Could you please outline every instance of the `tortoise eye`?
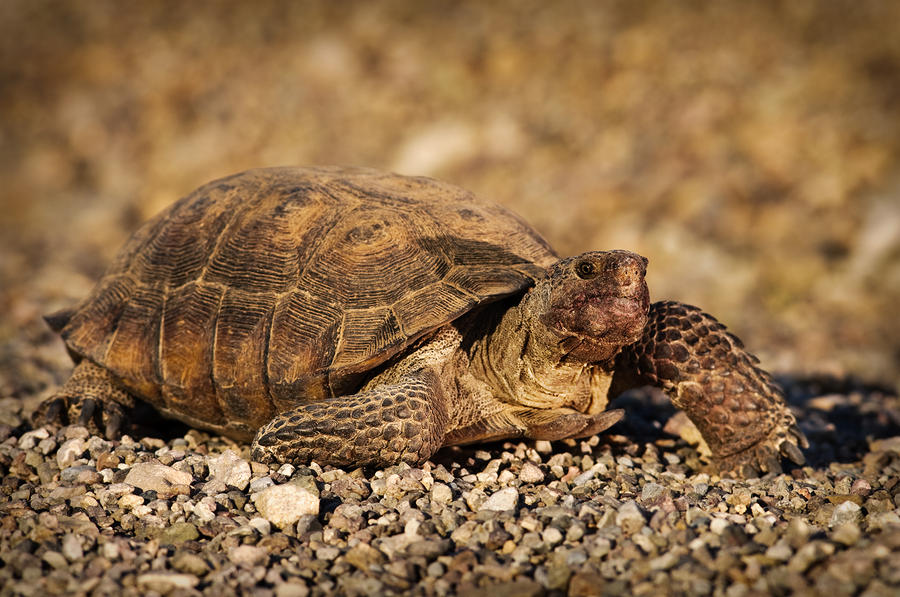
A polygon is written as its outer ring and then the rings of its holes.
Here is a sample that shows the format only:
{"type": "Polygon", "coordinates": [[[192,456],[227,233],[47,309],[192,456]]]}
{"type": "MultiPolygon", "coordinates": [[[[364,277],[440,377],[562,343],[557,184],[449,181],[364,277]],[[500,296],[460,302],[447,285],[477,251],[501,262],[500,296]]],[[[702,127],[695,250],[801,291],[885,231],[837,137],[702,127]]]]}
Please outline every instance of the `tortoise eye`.
{"type": "Polygon", "coordinates": [[[594,278],[597,274],[596,268],[592,262],[588,261],[581,261],[576,264],[575,269],[576,274],[579,278],[584,279],[589,279],[594,278]]]}

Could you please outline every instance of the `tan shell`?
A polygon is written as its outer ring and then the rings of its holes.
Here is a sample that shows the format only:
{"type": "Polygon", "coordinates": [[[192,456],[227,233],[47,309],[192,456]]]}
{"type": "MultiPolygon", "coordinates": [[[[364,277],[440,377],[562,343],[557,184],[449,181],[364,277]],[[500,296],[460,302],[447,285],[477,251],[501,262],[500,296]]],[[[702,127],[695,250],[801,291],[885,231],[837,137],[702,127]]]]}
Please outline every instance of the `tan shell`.
{"type": "Polygon", "coordinates": [[[557,258],[542,238],[516,216],[457,187],[426,178],[412,178],[361,169],[313,169],[275,168],[253,170],[209,183],[166,209],[135,233],[89,297],[74,310],[52,318],[71,351],[108,369],[130,390],[164,412],[191,424],[246,439],[276,413],[299,403],[354,391],[366,372],[390,359],[412,342],[484,302],[523,291],[557,258]]]}

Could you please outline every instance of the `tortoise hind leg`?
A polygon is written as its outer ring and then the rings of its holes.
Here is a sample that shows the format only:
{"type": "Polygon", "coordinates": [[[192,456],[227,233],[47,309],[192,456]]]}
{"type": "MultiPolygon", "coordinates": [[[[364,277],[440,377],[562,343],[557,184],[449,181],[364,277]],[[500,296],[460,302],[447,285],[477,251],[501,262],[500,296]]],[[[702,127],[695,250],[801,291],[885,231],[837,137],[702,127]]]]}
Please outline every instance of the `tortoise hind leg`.
{"type": "Polygon", "coordinates": [[[135,399],[117,385],[108,371],[85,359],[77,364],[72,374],[65,384],[38,407],[32,417],[32,422],[34,426],[75,424],[85,426],[95,433],[103,432],[106,437],[112,439],[117,437],[126,418],[126,411],[134,407],[135,399]]]}
{"type": "Polygon", "coordinates": [[[404,375],[394,383],[379,385],[360,393],[302,405],[278,415],[259,430],[251,448],[251,455],[254,460],[265,463],[282,462],[316,462],[335,466],[388,465],[404,462],[418,464],[428,459],[443,443],[448,417],[445,397],[438,374],[432,368],[423,368],[404,375]]]}
{"type": "Polygon", "coordinates": [[[610,395],[614,396],[631,387],[654,385],[662,388],[679,408],[683,409],[698,429],[712,452],[714,465],[723,473],[734,472],[748,476],[757,471],[780,472],[782,456],[798,464],[805,462],[800,447],[808,447],[808,442],[800,430],[779,389],[768,374],[757,366],[758,360],[743,349],[741,342],[713,317],[694,307],[675,302],[664,301],[651,305],[649,320],[642,339],[624,349],[617,358],[610,395]]]}

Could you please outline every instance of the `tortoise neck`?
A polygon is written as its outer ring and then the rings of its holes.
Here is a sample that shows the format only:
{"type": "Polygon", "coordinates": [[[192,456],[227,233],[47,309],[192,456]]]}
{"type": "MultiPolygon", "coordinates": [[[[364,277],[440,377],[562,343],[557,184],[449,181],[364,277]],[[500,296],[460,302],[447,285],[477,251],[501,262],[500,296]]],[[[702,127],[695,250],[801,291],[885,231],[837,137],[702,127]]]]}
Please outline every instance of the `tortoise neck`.
{"type": "Polygon", "coordinates": [[[518,303],[510,303],[506,309],[485,309],[472,326],[474,340],[469,351],[471,366],[475,375],[491,387],[496,398],[506,402],[538,408],[554,408],[567,405],[577,409],[589,391],[592,366],[583,362],[575,362],[568,358],[558,343],[556,336],[541,323],[535,312],[536,306],[533,290],[526,293],[518,303]]]}

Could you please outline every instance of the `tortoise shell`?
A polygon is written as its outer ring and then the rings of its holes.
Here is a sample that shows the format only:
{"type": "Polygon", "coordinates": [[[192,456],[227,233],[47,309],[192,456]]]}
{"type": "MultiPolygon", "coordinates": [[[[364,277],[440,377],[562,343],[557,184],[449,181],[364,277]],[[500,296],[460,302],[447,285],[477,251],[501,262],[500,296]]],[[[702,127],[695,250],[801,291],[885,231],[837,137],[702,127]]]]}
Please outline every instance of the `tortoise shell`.
{"type": "Polygon", "coordinates": [[[327,168],[269,168],[249,171],[209,183],[166,209],[135,232],[89,297],[74,309],[50,318],[76,359],[87,358],[110,371],[130,391],[171,417],[244,440],[275,414],[298,404],[356,391],[369,371],[401,352],[411,343],[483,303],[524,291],[558,258],[539,234],[508,210],[477,198],[463,189],[428,178],[393,175],[365,169],[327,168]]]}

